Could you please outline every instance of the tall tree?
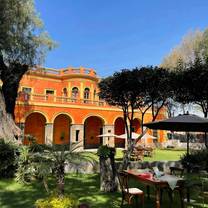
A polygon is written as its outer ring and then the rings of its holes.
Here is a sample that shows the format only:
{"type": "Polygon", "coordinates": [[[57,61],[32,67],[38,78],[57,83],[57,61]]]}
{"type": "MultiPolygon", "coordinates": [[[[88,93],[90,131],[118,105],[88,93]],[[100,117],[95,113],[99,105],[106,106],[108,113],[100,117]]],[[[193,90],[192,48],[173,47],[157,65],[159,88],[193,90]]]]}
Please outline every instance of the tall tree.
{"type": "Polygon", "coordinates": [[[139,140],[133,141],[130,139],[132,135],[132,129],[134,116],[134,112],[143,101],[141,100],[140,93],[141,88],[138,88],[138,82],[136,78],[137,76],[138,69],[132,70],[133,71],[125,69],[120,72],[118,72],[114,73],[114,75],[101,80],[100,84],[99,82],[99,87],[100,91],[99,96],[103,99],[109,104],[115,106],[117,106],[121,108],[123,112],[123,116],[126,130],[127,134],[127,141],[128,143],[127,148],[128,150],[124,157],[123,164],[123,169],[127,168],[131,153],[133,150],[134,144],[139,140]]]}
{"type": "Polygon", "coordinates": [[[196,58],[193,64],[191,64],[185,69],[175,72],[174,75],[173,82],[176,82],[173,85],[174,94],[173,97],[175,101],[185,104],[190,103],[198,105],[201,109],[203,113],[205,118],[207,118],[208,116],[208,63],[208,58],[206,61],[201,59],[202,58],[196,58]]]}
{"type": "MultiPolygon", "coordinates": [[[[9,121],[12,116],[14,119],[14,111],[17,94],[19,83],[23,75],[27,72],[29,68],[34,66],[42,62],[46,53],[46,52],[54,47],[54,43],[53,42],[48,35],[44,30],[43,24],[36,11],[34,5],[34,0],[0,0],[0,68],[0,78],[3,84],[1,90],[0,99],[3,103],[5,98],[6,109],[1,109],[4,115],[6,110],[7,115],[7,119],[4,119],[4,123],[9,121]]],[[[0,126],[0,135],[4,136],[3,130],[1,119],[0,126]]],[[[14,134],[16,133],[12,131],[10,135],[14,134]]]]}
{"type": "Polygon", "coordinates": [[[184,36],[181,42],[177,46],[173,48],[169,54],[165,56],[160,66],[163,67],[171,69],[173,69],[177,68],[179,62],[183,62],[181,63],[186,64],[192,63],[195,59],[197,55],[201,53],[203,38],[204,40],[204,32],[199,30],[194,30],[196,31],[190,32],[184,36]]]}
{"type": "MultiPolygon", "coordinates": [[[[194,63],[189,65],[185,70],[182,70],[176,73],[175,74],[174,82],[175,81],[174,93],[174,97],[175,101],[185,104],[188,103],[194,104],[200,107],[202,112],[203,112],[205,118],[207,118],[208,116],[208,59],[203,59],[199,57],[195,59],[194,63]]],[[[208,149],[208,142],[206,136],[205,138],[205,144],[208,149]]]]}
{"type": "MultiPolygon", "coordinates": [[[[168,99],[170,98],[172,93],[171,84],[171,73],[168,71],[162,68],[156,67],[143,67],[139,70],[138,71],[137,76],[137,80],[140,84],[140,88],[141,92],[139,97],[142,101],[142,106],[141,103],[138,105],[138,109],[139,109],[142,115],[142,127],[143,125],[144,117],[147,111],[151,110],[152,117],[152,121],[155,121],[158,115],[166,104],[168,103],[168,99]]],[[[143,126],[142,129],[143,131],[143,126]]]]}

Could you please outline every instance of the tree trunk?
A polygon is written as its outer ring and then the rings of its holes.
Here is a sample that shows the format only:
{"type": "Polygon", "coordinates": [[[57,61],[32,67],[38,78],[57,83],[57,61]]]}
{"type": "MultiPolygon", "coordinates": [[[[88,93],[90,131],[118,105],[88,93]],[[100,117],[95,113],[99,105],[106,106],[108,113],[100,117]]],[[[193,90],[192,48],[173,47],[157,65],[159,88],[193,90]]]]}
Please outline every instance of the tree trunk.
{"type": "Polygon", "coordinates": [[[64,196],[64,192],[65,178],[65,174],[64,165],[60,164],[60,166],[59,164],[55,171],[57,182],[57,187],[58,195],[59,197],[63,197],[64,196]]]}
{"type": "Polygon", "coordinates": [[[106,192],[113,192],[117,191],[118,187],[118,185],[116,177],[116,169],[115,165],[114,154],[111,155],[111,156],[107,158],[100,156],[100,190],[106,192]]]}
{"type": "Polygon", "coordinates": [[[2,87],[2,91],[5,99],[6,111],[7,113],[12,115],[13,119],[14,118],[14,114],[15,104],[17,96],[18,86],[19,88],[19,83],[22,77],[29,68],[27,65],[23,65],[16,63],[12,63],[14,64],[11,64],[3,70],[1,72],[1,79],[3,83],[2,87]]]}
{"type": "Polygon", "coordinates": [[[7,140],[16,141],[16,138],[20,136],[21,135],[21,131],[16,125],[11,115],[6,112],[5,103],[3,95],[0,89],[0,138],[7,140]]]}

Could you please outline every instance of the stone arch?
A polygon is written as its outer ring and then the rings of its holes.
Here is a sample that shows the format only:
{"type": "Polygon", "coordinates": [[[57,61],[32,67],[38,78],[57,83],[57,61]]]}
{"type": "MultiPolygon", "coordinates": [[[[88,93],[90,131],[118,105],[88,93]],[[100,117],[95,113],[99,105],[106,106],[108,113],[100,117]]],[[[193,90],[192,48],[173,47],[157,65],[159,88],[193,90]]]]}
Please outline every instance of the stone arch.
{"type": "Polygon", "coordinates": [[[35,111],[30,111],[25,114],[25,118],[24,118],[26,122],[26,118],[31,114],[34,113],[38,113],[44,116],[46,120],[46,123],[49,123],[49,118],[46,114],[45,112],[37,110],[33,110],[35,111]]]}
{"type": "Polygon", "coordinates": [[[70,129],[72,122],[72,121],[71,117],[65,114],[59,114],[54,118],[53,125],[53,143],[56,144],[69,144],[70,142],[70,129]]]}
{"type": "Polygon", "coordinates": [[[102,138],[96,136],[103,134],[104,119],[100,118],[102,117],[94,116],[90,116],[86,118],[84,122],[84,148],[86,149],[93,148],[97,148],[101,145],[103,144],[102,138]]]}
{"type": "MultiPolygon", "coordinates": [[[[122,117],[118,117],[114,122],[114,133],[117,135],[125,134],[125,125],[124,121],[122,117]]],[[[115,147],[120,147],[124,148],[125,146],[125,139],[121,138],[115,138],[115,147]]]]}
{"type": "Polygon", "coordinates": [[[107,125],[107,120],[106,122],[105,117],[104,119],[101,115],[97,114],[91,114],[87,115],[82,121],[82,124],[84,124],[86,120],[90,117],[94,116],[100,118],[105,126],[106,123],[107,125]]]}
{"type": "Polygon", "coordinates": [[[68,116],[71,120],[71,124],[75,124],[73,117],[68,113],[64,112],[61,112],[57,113],[53,116],[52,121],[53,124],[54,122],[56,117],[60,115],[64,115],[68,116]]]}
{"type": "MultiPolygon", "coordinates": [[[[38,144],[45,144],[45,129],[46,121],[47,121],[45,116],[42,114],[38,112],[34,112],[32,113],[31,113],[26,117],[25,122],[24,135],[29,135],[33,136],[38,144]]],[[[24,144],[28,144],[31,142],[27,139],[29,138],[24,138],[24,144]]]]}

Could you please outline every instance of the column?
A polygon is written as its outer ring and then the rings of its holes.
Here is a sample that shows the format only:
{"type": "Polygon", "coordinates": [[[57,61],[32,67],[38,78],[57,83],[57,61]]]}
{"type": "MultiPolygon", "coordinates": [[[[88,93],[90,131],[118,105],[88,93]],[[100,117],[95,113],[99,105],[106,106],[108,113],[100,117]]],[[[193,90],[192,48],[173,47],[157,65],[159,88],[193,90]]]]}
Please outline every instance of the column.
{"type": "Polygon", "coordinates": [[[52,144],[53,142],[53,124],[51,123],[46,123],[45,128],[45,144],[52,144]]]}
{"type": "Polygon", "coordinates": [[[76,144],[80,146],[78,149],[81,150],[85,149],[84,148],[84,125],[82,124],[72,124],[70,130],[70,144],[76,144]]]}
{"type": "MultiPolygon", "coordinates": [[[[108,145],[110,147],[115,147],[115,144],[114,137],[104,137],[103,140],[103,145],[108,145]]],[[[103,134],[108,134],[106,133],[114,134],[114,125],[106,125],[104,126],[103,127],[103,134]]]]}
{"type": "Polygon", "coordinates": [[[79,95],[80,93],[80,99],[82,100],[83,99],[84,85],[82,81],[80,84],[80,90],[79,95]]]}

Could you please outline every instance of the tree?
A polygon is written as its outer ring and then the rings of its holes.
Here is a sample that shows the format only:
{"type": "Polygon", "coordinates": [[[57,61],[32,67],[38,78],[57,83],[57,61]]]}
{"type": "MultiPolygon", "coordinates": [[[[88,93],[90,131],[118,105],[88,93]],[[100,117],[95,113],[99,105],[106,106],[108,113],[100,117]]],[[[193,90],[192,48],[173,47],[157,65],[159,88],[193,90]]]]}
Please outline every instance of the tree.
{"type": "Polygon", "coordinates": [[[80,161],[89,161],[92,159],[82,152],[78,152],[77,149],[80,147],[77,145],[72,145],[71,149],[66,151],[64,145],[61,145],[61,150],[58,151],[55,145],[48,145],[44,148],[37,144],[30,146],[20,146],[20,155],[18,159],[18,167],[16,175],[16,180],[20,182],[29,183],[32,179],[37,178],[41,179],[44,185],[47,192],[49,192],[48,184],[47,181],[49,177],[54,177],[56,182],[57,192],[58,196],[61,197],[64,195],[65,175],[65,166],[68,164],[80,164],[80,161]]]}
{"type": "Polygon", "coordinates": [[[205,62],[199,58],[195,59],[195,60],[193,64],[191,64],[185,69],[175,72],[174,75],[173,82],[175,82],[173,90],[174,91],[174,95],[173,97],[175,101],[185,104],[190,103],[198,105],[201,109],[203,113],[205,118],[207,118],[208,114],[208,64],[208,60],[205,62]]]}
{"type": "MultiPolygon", "coordinates": [[[[208,59],[204,60],[199,57],[195,59],[194,63],[190,64],[185,70],[181,70],[175,73],[175,78],[173,79],[175,83],[173,91],[174,91],[174,97],[173,97],[175,101],[185,104],[189,103],[194,104],[200,107],[202,112],[203,112],[205,118],[207,118],[208,116],[208,59]]],[[[205,139],[205,144],[208,149],[208,142],[206,137],[205,139]]]]}
{"type": "MultiPolygon", "coordinates": [[[[29,68],[34,66],[42,62],[47,51],[53,48],[54,44],[48,35],[44,30],[43,24],[36,11],[34,5],[34,0],[0,0],[0,32],[0,78],[3,84],[2,85],[0,96],[0,101],[3,102],[5,98],[5,108],[7,109],[2,108],[1,111],[5,112],[9,115],[7,117],[14,117],[14,111],[17,94],[19,83],[23,75],[27,72],[29,68]]],[[[8,126],[11,126],[10,118],[5,118],[4,122],[8,123],[8,126]]],[[[2,122],[0,122],[0,133],[2,134],[2,122]]],[[[10,133],[10,136],[19,133],[14,131],[10,133]]],[[[11,128],[15,130],[15,127],[11,128]]]]}
{"type": "Polygon", "coordinates": [[[118,184],[116,179],[116,175],[115,156],[116,152],[115,148],[112,148],[105,145],[106,146],[101,146],[98,148],[97,155],[99,156],[100,172],[100,190],[106,192],[113,192],[117,191],[118,187],[118,184]]]}
{"type": "Polygon", "coordinates": [[[146,113],[149,109],[151,109],[152,119],[152,121],[155,121],[159,113],[168,102],[168,100],[171,96],[172,91],[171,88],[171,73],[168,71],[162,68],[156,67],[151,67],[153,66],[149,67],[143,67],[137,71],[137,81],[139,84],[140,92],[139,96],[141,101],[137,106],[142,115],[142,130],[143,132],[143,127],[144,117],[146,113]]]}
{"type": "Polygon", "coordinates": [[[202,44],[204,37],[204,32],[203,32],[199,30],[194,30],[196,31],[190,32],[182,39],[182,40],[179,44],[179,45],[173,48],[169,54],[164,57],[162,62],[160,66],[166,68],[173,69],[177,68],[179,62],[181,62],[186,65],[186,64],[193,63],[197,55],[201,54],[202,48],[202,44]]]}
{"type": "MultiPolygon", "coordinates": [[[[138,69],[130,70],[125,69],[120,72],[118,72],[114,73],[114,75],[101,80],[100,84],[99,82],[99,87],[100,91],[99,96],[107,102],[108,104],[122,108],[124,121],[127,134],[127,141],[128,143],[127,148],[127,152],[124,157],[123,162],[123,169],[126,169],[128,166],[128,161],[129,163],[131,153],[135,144],[138,140],[134,140],[130,139],[132,135],[132,129],[135,110],[136,109],[138,109],[138,105],[142,104],[143,102],[140,97],[139,94],[141,88],[138,88],[139,84],[136,78],[137,76],[138,69]]],[[[138,138],[139,139],[142,137],[138,138]]]]}

